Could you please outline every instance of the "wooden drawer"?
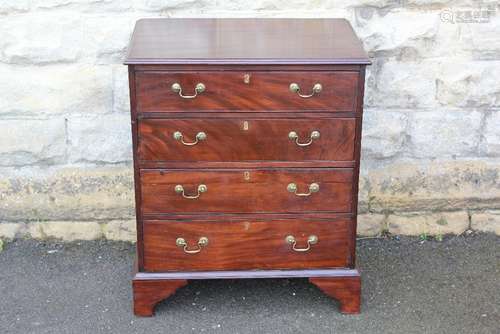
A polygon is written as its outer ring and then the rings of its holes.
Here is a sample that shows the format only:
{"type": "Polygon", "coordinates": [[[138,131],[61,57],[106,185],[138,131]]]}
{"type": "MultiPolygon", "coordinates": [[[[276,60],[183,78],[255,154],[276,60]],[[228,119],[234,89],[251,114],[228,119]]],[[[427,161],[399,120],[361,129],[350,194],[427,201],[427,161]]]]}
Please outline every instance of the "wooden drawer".
{"type": "Polygon", "coordinates": [[[354,111],[354,104],[358,82],[358,72],[337,71],[333,72],[236,72],[230,71],[208,72],[164,72],[146,71],[136,73],[136,86],[137,108],[139,112],[192,111],[198,110],[213,111],[241,110],[264,111],[268,110],[287,111],[296,110],[300,111],[315,110],[342,111],[354,111]],[[290,91],[290,86],[293,82],[300,86],[300,93],[306,95],[311,93],[314,85],[319,83],[322,91],[309,98],[300,97],[298,93],[290,91]],[[194,95],[196,86],[201,83],[205,89],[193,98],[182,98],[179,93],[172,90],[172,84],[179,83],[183,95],[194,95]],[[244,82],[245,74],[249,74],[249,84],[244,82]]]}
{"type": "Polygon", "coordinates": [[[343,118],[317,119],[256,119],[224,118],[222,119],[142,119],[139,123],[139,141],[138,150],[139,160],[160,162],[175,161],[205,161],[210,162],[265,161],[354,161],[355,119],[343,118]],[[297,135],[294,140],[289,134],[294,131],[297,135]],[[205,139],[200,140],[200,133],[205,134],[205,139]]]}
{"type": "Polygon", "coordinates": [[[184,271],[262,269],[292,269],[348,267],[351,220],[345,218],[336,220],[305,220],[301,219],[261,221],[232,221],[217,220],[198,222],[166,221],[145,221],[143,227],[144,249],[144,267],[146,271],[184,271]],[[299,250],[307,249],[310,236],[317,236],[317,242],[310,244],[308,251],[295,251],[290,241],[286,240],[287,236],[293,236],[296,242],[295,248],[299,250]]]}
{"type": "Polygon", "coordinates": [[[141,170],[142,202],[142,214],[195,213],[248,213],[271,212],[281,213],[322,212],[351,212],[352,206],[352,186],[353,170],[345,168],[334,168],[308,169],[304,168],[290,169],[258,169],[181,170],[141,170]],[[289,191],[292,183],[296,185],[296,193],[289,191]],[[320,188],[314,190],[314,183],[320,188]],[[196,198],[185,198],[184,196],[198,197],[196,198]]]}

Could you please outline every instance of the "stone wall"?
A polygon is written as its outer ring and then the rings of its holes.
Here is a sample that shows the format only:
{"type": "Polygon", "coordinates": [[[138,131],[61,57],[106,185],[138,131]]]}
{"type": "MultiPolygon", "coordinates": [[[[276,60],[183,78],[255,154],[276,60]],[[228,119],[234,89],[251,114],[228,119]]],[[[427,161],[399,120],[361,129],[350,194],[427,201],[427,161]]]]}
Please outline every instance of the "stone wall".
{"type": "Polygon", "coordinates": [[[468,229],[500,233],[500,30],[500,9],[497,1],[403,0],[232,0],[171,1],[149,0],[0,0],[0,237],[61,238],[67,240],[103,238],[133,240],[134,233],[131,149],[126,67],[122,65],[134,21],[145,17],[345,17],[351,22],[373,60],[367,76],[360,205],[359,231],[361,235],[376,235],[384,231],[399,234],[459,234],[468,229]]]}

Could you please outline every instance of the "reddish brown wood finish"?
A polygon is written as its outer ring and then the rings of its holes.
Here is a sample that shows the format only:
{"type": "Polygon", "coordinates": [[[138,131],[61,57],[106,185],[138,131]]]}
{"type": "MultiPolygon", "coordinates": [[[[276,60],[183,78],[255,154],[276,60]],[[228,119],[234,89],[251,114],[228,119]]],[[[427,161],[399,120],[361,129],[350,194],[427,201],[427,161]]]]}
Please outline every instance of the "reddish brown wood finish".
{"type": "Polygon", "coordinates": [[[309,281],[314,284],[324,292],[324,293],[340,302],[340,312],[348,314],[356,314],[360,313],[360,307],[361,301],[360,297],[361,293],[361,279],[359,275],[355,276],[343,277],[310,277],[309,281]]]}
{"type": "Polygon", "coordinates": [[[258,112],[269,110],[283,111],[292,110],[310,110],[353,111],[358,77],[357,72],[255,72],[234,71],[214,72],[148,72],[136,72],[137,106],[139,112],[157,112],[189,110],[224,111],[252,110],[258,112]],[[181,85],[183,94],[188,95],[194,94],[194,89],[197,83],[203,83],[207,89],[194,98],[190,99],[181,98],[178,93],[172,91],[171,87],[175,82],[181,85]],[[290,83],[298,83],[302,94],[310,94],[313,86],[319,82],[322,86],[322,91],[314,96],[306,99],[289,90],[290,83]],[[244,83],[244,74],[250,74],[249,84],[244,83]]]}
{"type": "Polygon", "coordinates": [[[214,170],[141,170],[142,200],[143,215],[166,213],[225,213],[292,212],[296,213],[307,212],[350,212],[352,205],[352,179],[353,175],[351,169],[338,169],[325,168],[321,169],[250,169],[228,170],[224,169],[214,170]],[[305,197],[287,191],[288,183],[295,183],[298,188],[297,193],[308,193],[310,183],[319,183],[319,191],[305,197]],[[175,185],[182,185],[185,190],[186,195],[193,196],[197,194],[197,189],[200,184],[206,185],[208,190],[196,199],[188,199],[175,192],[175,185]]]}
{"type": "Polygon", "coordinates": [[[344,268],[348,266],[349,234],[350,219],[327,220],[323,219],[311,220],[304,219],[282,220],[248,221],[233,222],[222,219],[217,220],[192,222],[176,221],[144,221],[144,270],[151,272],[174,271],[233,270],[256,269],[292,269],[331,268],[335,267],[344,268]],[[188,250],[198,250],[197,242],[202,237],[207,237],[209,241],[207,246],[201,248],[201,252],[194,254],[186,254],[181,247],[176,246],[176,241],[179,237],[184,238],[188,244],[188,250]],[[296,248],[307,248],[307,240],[310,235],[318,236],[318,243],[312,245],[307,252],[295,252],[285,239],[289,235],[293,235],[297,241],[296,248]]]}
{"type": "Polygon", "coordinates": [[[185,19],[145,19],[137,21],[126,62],[126,64],[239,64],[288,64],[292,63],[333,64],[369,64],[370,60],[364,51],[361,43],[356,37],[352,28],[346,19],[289,19],[285,18],[261,19],[250,18],[242,19],[185,19]]]}
{"type": "Polygon", "coordinates": [[[137,242],[136,246],[138,271],[142,269],[142,260],[143,256],[142,251],[143,250],[142,243],[142,212],[140,182],[140,174],[139,159],[137,154],[138,146],[138,122],[136,110],[135,85],[135,67],[131,64],[128,69],[129,83],[129,90],[131,113],[131,125],[132,139],[133,155],[134,177],[135,212],[136,218],[136,224],[137,242]]]}
{"type": "Polygon", "coordinates": [[[215,161],[223,162],[252,161],[353,161],[354,153],[355,119],[323,119],[319,120],[311,119],[261,119],[232,118],[228,119],[144,119],[139,122],[139,159],[145,161],[165,162],[176,161],[194,162],[215,161]],[[188,146],[175,139],[172,135],[179,130],[183,135],[184,141],[191,143],[196,142],[196,134],[202,130],[208,138],[193,146],[188,146]],[[309,146],[300,146],[288,137],[291,131],[295,131],[299,136],[299,143],[309,143],[312,131],[320,131],[320,138],[313,140],[309,146]]]}
{"type": "Polygon", "coordinates": [[[172,295],[179,288],[187,284],[187,280],[141,280],[133,279],[133,286],[134,314],[138,316],[153,316],[156,304],[172,295]]]}
{"type": "Polygon", "coordinates": [[[326,293],[341,302],[341,312],[359,313],[360,280],[358,271],[354,269],[357,201],[365,65],[370,62],[347,21],[335,19],[159,19],[138,21],[128,55],[136,199],[138,271],[134,277],[134,310],[137,315],[151,316],[155,304],[172,293],[189,279],[308,277],[326,293]],[[273,237],[293,227],[298,234],[298,248],[314,226],[325,236],[309,252],[286,255],[284,237],[273,237]],[[181,262],[173,233],[188,233],[186,239],[191,247],[200,233],[210,233],[209,247],[181,262]],[[312,125],[321,127],[321,139],[306,148],[289,148],[288,127],[295,124],[302,126],[296,130],[305,140],[312,125]],[[185,147],[175,146],[171,136],[164,133],[174,130],[174,126],[184,133],[186,140],[193,139],[196,131],[209,131],[205,146],[185,147]],[[181,182],[189,194],[198,185],[202,176],[209,189],[199,200],[183,201],[172,189],[181,182]],[[297,182],[300,192],[306,192],[313,176],[319,176],[320,192],[300,199],[285,190],[289,182],[297,182]],[[182,85],[184,94],[192,94],[196,83],[203,82],[208,88],[195,99],[182,99],[170,89],[175,80],[182,85]],[[323,91],[312,98],[303,99],[288,90],[291,81],[300,84],[302,94],[307,94],[315,83],[322,83],[323,91]],[[242,136],[239,124],[249,121],[249,130],[242,136]],[[323,249],[325,242],[338,246],[323,249]],[[243,79],[245,74],[251,75],[248,84],[243,79]],[[208,252],[213,252],[212,257],[201,260],[208,252]],[[276,245],[282,257],[274,254],[276,245]],[[196,129],[203,124],[208,130],[196,129]],[[257,237],[265,231],[268,236],[257,237]],[[234,249],[239,256],[231,255],[234,249]],[[244,172],[250,172],[247,180],[244,172]]]}
{"type": "MultiPolygon", "coordinates": [[[[360,69],[357,93],[356,107],[356,111],[359,116],[356,120],[355,150],[355,164],[353,178],[353,187],[352,194],[353,198],[352,203],[353,203],[352,212],[355,218],[351,227],[351,239],[356,241],[357,231],[358,196],[361,152],[362,128],[363,105],[364,95],[365,69],[364,67],[360,69]]],[[[353,261],[351,265],[353,269],[355,266],[355,260],[356,244],[352,242],[350,251],[353,261]]]]}

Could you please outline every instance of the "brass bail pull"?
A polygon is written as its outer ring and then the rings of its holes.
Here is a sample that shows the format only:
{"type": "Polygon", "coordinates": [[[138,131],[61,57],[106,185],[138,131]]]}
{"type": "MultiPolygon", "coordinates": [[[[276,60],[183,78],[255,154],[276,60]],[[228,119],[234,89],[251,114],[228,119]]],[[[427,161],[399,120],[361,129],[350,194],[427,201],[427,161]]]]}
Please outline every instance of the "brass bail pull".
{"type": "Polygon", "coordinates": [[[200,83],[196,84],[195,89],[195,94],[193,95],[183,95],[182,92],[182,88],[180,84],[176,82],[177,83],[172,84],[171,89],[173,92],[178,93],[178,95],[182,98],[187,99],[191,99],[195,98],[200,94],[206,90],[206,86],[202,83],[200,83]]]}
{"type": "Polygon", "coordinates": [[[300,92],[301,88],[300,87],[297,83],[291,83],[289,87],[289,89],[292,93],[296,93],[299,97],[304,98],[308,98],[312,97],[316,94],[319,94],[322,90],[322,86],[319,82],[313,85],[311,94],[306,94],[308,95],[302,94],[300,92]]]}
{"type": "Polygon", "coordinates": [[[304,147],[308,146],[312,144],[314,140],[316,140],[320,138],[320,132],[316,130],[313,130],[310,135],[310,139],[306,142],[303,143],[299,142],[299,137],[297,133],[298,132],[292,131],[288,134],[290,140],[294,141],[296,145],[300,147],[304,147]]]}
{"type": "Polygon", "coordinates": [[[309,196],[313,193],[314,193],[318,192],[320,188],[318,183],[311,183],[309,186],[309,192],[307,193],[297,193],[298,188],[296,184],[294,183],[289,183],[287,187],[287,190],[297,196],[301,197],[305,197],[309,196]]]}
{"type": "Polygon", "coordinates": [[[202,193],[207,192],[208,189],[206,185],[202,184],[200,184],[197,189],[197,194],[195,195],[186,195],[185,191],[182,185],[176,185],[174,189],[177,194],[180,194],[184,197],[182,198],[191,199],[196,199],[200,197],[202,193]]]}
{"type": "Polygon", "coordinates": [[[185,142],[184,139],[184,135],[179,131],[175,131],[173,134],[173,138],[178,141],[179,141],[184,145],[189,146],[193,146],[197,144],[202,141],[206,140],[207,138],[207,136],[205,132],[199,132],[196,134],[195,141],[193,142],[185,142]]]}
{"type": "Polygon", "coordinates": [[[315,235],[310,235],[307,240],[307,247],[305,248],[297,248],[296,246],[297,242],[295,237],[292,235],[288,235],[285,239],[286,243],[291,244],[292,246],[292,250],[298,252],[306,252],[310,250],[311,249],[311,245],[318,243],[318,237],[315,235]]]}
{"type": "Polygon", "coordinates": [[[183,248],[183,251],[188,254],[194,254],[199,253],[202,249],[202,248],[207,246],[209,241],[207,237],[203,237],[199,238],[197,245],[197,248],[193,249],[189,249],[188,245],[185,239],[181,237],[180,237],[176,239],[176,245],[179,247],[183,248]]]}

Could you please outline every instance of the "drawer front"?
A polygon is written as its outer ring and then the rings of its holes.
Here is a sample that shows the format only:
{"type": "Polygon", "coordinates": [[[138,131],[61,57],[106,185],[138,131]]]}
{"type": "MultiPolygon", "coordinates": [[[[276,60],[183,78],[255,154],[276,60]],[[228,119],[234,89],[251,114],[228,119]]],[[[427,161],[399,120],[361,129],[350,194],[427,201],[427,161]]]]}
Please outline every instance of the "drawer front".
{"type": "Polygon", "coordinates": [[[143,228],[144,246],[144,267],[146,271],[186,271],[209,270],[266,269],[304,269],[338,267],[347,267],[349,256],[349,235],[351,221],[348,219],[328,220],[295,220],[247,221],[231,222],[218,220],[201,222],[159,221],[146,221],[143,228]]]}
{"type": "Polygon", "coordinates": [[[269,212],[282,213],[319,212],[351,212],[352,206],[352,186],[353,170],[345,168],[330,168],[312,169],[299,168],[295,169],[262,169],[200,170],[196,171],[184,170],[141,170],[142,204],[143,214],[194,213],[248,213],[269,212]]]}
{"type": "Polygon", "coordinates": [[[139,122],[139,142],[138,151],[139,159],[143,161],[205,161],[209,162],[218,161],[224,162],[243,161],[354,161],[355,119],[342,118],[318,119],[251,119],[225,118],[222,119],[144,119],[139,122]]]}
{"type": "Polygon", "coordinates": [[[256,111],[277,110],[287,111],[296,110],[310,110],[353,111],[358,79],[358,72],[232,72],[228,71],[212,72],[148,72],[136,72],[136,86],[137,108],[139,112],[154,112],[210,110],[217,111],[226,110],[252,110],[256,111]],[[320,91],[314,89],[314,95],[310,97],[300,97],[312,94],[314,87],[319,88],[318,84],[321,85],[320,91]],[[294,92],[290,88],[291,84],[296,84],[299,90],[294,92]]]}

